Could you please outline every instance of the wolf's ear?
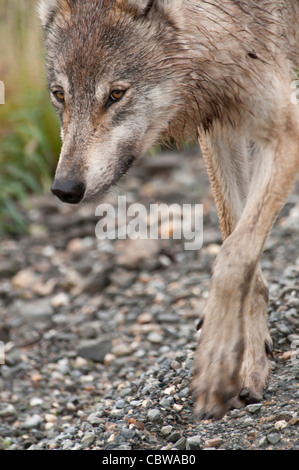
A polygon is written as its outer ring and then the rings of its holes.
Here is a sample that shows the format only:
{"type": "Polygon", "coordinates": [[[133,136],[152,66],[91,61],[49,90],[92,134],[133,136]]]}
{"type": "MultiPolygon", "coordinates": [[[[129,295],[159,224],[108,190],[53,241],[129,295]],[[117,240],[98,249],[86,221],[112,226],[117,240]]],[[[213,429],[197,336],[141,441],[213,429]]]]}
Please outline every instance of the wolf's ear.
{"type": "Polygon", "coordinates": [[[53,14],[54,14],[58,7],[58,1],[60,0],[40,0],[40,1],[38,5],[38,11],[42,24],[43,27],[46,27],[50,20],[53,14]]]}
{"type": "Polygon", "coordinates": [[[170,23],[177,27],[182,27],[184,19],[184,15],[183,0],[153,0],[153,6],[159,13],[164,15],[170,23]]]}
{"type": "Polygon", "coordinates": [[[136,16],[144,16],[151,11],[155,11],[157,13],[162,17],[166,17],[169,21],[178,26],[182,21],[183,15],[182,6],[183,0],[116,0],[116,2],[120,8],[127,10],[131,12],[136,16]]]}
{"type": "Polygon", "coordinates": [[[139,16],[144,16],[151,8],[155,0],[116,0],[117,5],[121,8],[128,11],[132,12],[134,15],[139,16]]]}

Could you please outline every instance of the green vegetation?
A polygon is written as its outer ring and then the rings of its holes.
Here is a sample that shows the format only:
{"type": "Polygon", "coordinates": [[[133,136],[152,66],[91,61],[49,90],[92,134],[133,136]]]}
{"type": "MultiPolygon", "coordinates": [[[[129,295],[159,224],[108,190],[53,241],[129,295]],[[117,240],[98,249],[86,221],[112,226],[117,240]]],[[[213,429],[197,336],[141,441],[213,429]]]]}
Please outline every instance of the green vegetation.
{"type": "Polygon", "coordinates": [[[1,0],[0,27],[0,42],[1,46],[0,65],[0,79],[5,85],[5,104],[0,106],[0,236],[9,233],[16,234],[26,230],[26,224],[22,214],[22,207],[29,193],[38,193],[49,189],[56,164],[60,146],[60,136],[58,120],[50,103],[46,85],[43,55],[42,34],[36,10],[36,0],[1,0]]]}

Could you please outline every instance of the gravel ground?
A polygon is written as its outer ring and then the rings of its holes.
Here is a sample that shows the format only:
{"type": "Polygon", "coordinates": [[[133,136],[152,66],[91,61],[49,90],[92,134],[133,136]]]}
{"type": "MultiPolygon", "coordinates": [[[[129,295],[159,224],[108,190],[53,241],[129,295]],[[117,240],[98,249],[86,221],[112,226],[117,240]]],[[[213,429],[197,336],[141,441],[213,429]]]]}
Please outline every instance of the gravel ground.
{"type": "Polygon", "coordinates": [[[198,150],[170,154],[159,157],[143,158],[115,194],[107,196],[105,201],[116,204],[118,194],[126,194],[128,203],[141,202],[147,206],[154,202],[203,204],[204,218],[204,245],[199,251],[185,251],[182,240],[162,239],[152,241],[112,240],[98,240],[95,235],[96,218],[93,207],[84,206],[75,208],[60,204],[54,197],[33,198],[29,203],[30,236],[1,241],[0,260],[0,339],[5,345],[5,363],[0,366],[0,449],[45,449],[154,450],[241,449],[298,450],[299,396],[299,362],[295,352],[299,337],[299,192],[294,191],[276,223],[263,255],[262,266],[270,287],[269,322],[274,344],[271,381],[262,402],[239,409],[232,410],[221,420],[195,421],[193,414],[193,403],[189,388],[196,342],[196,323],[207,299],[211,267],[221,243],[217,217],[207,179],[198,150]]]}

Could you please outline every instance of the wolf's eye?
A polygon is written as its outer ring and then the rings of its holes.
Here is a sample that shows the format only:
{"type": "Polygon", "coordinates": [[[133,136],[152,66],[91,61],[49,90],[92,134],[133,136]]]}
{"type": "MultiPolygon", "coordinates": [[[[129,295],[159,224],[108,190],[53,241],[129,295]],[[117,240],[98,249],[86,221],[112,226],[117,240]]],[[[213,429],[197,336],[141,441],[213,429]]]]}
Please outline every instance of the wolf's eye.
{"type": "Polygon", "coordinates": [[[107,109],[114,104],[122,99],[126,91],[124,90],[113,90],[110,94],[110,95],[106,104],[105,107],[107,109]]]}
{"type": "Polygon", "coordinates": [[[57,101],[63,103],[65,100],[65,96],[63,91],[59,90],[55,91],[54,90],[53,94],[57,101]]]}
{"type": "Polygon", "coordinates": [[[119,101],[123,96],[125,92],[122,90],[115,90],[111,92],[110,98],[114,101],[119,101]]]}

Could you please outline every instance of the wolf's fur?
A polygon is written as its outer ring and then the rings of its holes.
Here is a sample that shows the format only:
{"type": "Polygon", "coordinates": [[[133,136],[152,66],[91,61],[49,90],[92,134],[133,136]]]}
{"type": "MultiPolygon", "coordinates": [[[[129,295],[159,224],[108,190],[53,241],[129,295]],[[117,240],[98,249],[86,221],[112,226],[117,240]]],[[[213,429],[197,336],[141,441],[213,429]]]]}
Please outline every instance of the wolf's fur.
{"type": "Polygon", "coordinates": [[[261,399],[269,370],[267,355],[272,349],[267,324],[268,290],[259,266],[259,262],[265,241],[278,214],[287,198],[299,168],[299,107],[291,103],[291,83],[294,78],[294,70],[299,67],[299,0],[139,0],[41,0],[40,12],[46,35],[48,76],[51,90],[57,88],[65,90],[65,105],[53,100],[61,119],[63,143],[56,179],[77,181],[86,185],[85,202],[97,198],[107,191],[158,138],[199,138],[219,215],[224,242],[214,265],[210,296],[207,304],[202,332],[196,356],[193,384],[196,396],[196,410],[200,416],[222,416],[234,400],[248,402],[261,399]],[[126,90],[122,100],[106,107],[109,94],[116,89],[126,90]]]}

